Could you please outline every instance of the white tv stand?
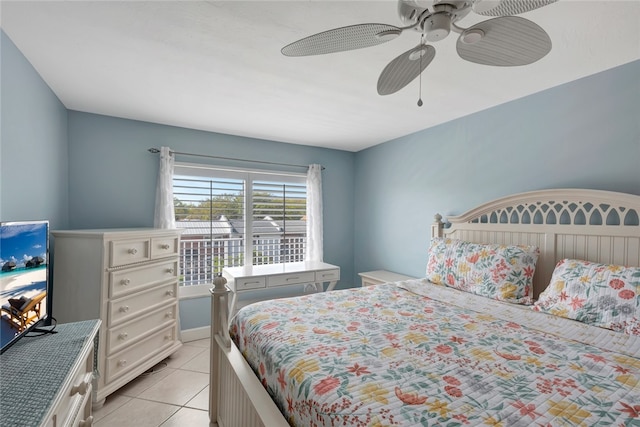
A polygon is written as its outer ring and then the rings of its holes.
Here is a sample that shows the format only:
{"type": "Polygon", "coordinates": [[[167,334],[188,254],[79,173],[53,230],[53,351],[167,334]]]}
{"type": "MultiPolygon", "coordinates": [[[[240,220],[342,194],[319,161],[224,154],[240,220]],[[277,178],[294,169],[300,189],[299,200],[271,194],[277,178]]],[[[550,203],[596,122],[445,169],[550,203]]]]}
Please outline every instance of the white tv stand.
{"type": "Polygon", "coordinates": [[[3,426],[33,427],[38,426],[90,426],[93,422],[91,399],[94,367],[94,342],[100,326],[100,320],[88,320],[86,321],[57,325],[55,334],[47,334],[40,336],[25,336],[5,351],[0,357],[0,383],[3,387],[0,396],[0,406],[1,422],[3,426]]]}

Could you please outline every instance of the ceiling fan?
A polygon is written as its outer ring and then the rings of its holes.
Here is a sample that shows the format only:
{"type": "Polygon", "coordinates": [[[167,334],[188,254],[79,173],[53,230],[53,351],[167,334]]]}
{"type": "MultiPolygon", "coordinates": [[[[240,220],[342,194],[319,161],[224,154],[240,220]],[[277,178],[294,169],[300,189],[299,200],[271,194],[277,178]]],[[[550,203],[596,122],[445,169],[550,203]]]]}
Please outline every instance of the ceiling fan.
{"type": "MultiPolygon", "coordinates": [[[[419,76],[435,57],[436,49],[425,42],[436,42],[445,38],[452,32],[458,33],[457,52],[460,57],[474,63],[496,66],[517,66],[530,64],[544,57],[551,49],[552,44],[549,36],[541,27],[529,20],[515,15],[550,5],[558,0],[398,0],[398,14],[405,27],[374,23],[357,24],[333,29],[306,37],[283,47],[280,51],[286,56],[309,56],[353,50],[377,45],[394,39],[407,30],[414,30],[421,33],[420,43],[392,60],[383,70],[378,80],[377,90],[380,95],[387,95],[397,92],[419,76]],[[456,23],[471,12],[481,15],[495,17],[466,28],[459,27],[456,23]]],[[[418,105],[423,105],[420,98],[418,105]]]]}

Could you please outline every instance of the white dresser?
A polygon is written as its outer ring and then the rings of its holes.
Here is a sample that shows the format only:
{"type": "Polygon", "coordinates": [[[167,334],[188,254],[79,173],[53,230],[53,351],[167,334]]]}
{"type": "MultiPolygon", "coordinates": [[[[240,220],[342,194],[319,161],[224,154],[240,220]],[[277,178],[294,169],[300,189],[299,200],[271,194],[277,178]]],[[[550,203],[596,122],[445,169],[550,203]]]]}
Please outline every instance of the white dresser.
{"type": "Polygon", "coordinates": [[[179,230],[143,229],[104,229],[100,230],[84,230],[52,231],[54,247],[53,270],[54,270],[52,315],[61,323],[98,318],[103,322],[98,335],[97,376],[93,391],[93,407],[100,407],[107,396],[175,352],[181,345],[178,336],[178,315],[179,230]]]}

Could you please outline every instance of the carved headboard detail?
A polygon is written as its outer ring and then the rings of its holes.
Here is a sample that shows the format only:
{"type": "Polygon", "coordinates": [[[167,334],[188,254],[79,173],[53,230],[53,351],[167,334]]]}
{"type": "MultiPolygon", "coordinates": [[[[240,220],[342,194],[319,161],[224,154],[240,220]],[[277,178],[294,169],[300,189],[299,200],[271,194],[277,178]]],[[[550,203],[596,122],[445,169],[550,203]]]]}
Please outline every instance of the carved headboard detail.
{"type": "Polygon", "coordinates": [[[520,244],[535,245],[541,249],[534,279],[534,294],[536,298],[549,282],[556,262],[564,258],[576,258],[597,262],[633,266],[640,266],[640,196],[609,191],[576,189],[554,189],[522,193],[501,198],[477,207],[459,216],[448,217],[447,222],[451,225],[446,228],[440,215],[436,215],[432,230],[432,236],[448,237],[480,243],[520,244]]]}

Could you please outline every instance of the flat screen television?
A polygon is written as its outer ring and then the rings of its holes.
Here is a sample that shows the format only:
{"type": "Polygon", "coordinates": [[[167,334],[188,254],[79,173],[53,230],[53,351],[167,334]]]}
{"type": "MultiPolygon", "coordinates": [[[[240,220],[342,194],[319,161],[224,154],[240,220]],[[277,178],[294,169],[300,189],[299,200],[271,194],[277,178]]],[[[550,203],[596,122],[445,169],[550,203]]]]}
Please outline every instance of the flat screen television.
{"type": "Polygon", "coordinates": [[[49,223],[45,220],[40,221],[28,221],[0,222],[0,341],[2,353],[18,340],[41,325],[47,324],[49,315],[47,304],[49,289],[49,223]]]}

